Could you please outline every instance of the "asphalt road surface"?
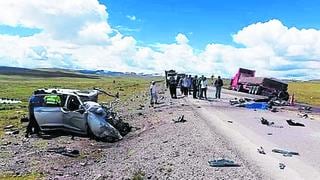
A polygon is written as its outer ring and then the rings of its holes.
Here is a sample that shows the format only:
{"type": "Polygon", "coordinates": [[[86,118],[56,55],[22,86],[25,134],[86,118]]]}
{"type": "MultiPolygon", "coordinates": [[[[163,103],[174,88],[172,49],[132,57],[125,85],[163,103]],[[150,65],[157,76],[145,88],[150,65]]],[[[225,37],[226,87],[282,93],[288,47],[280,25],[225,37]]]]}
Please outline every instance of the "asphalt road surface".
{"type": "Polygon", "coordinates": [[[202,118],[213,130],[218,132],[232,142],[245,156],[249,160],[256,164],[259,168],[263,170],[266,175],[276,179],[320,179],[320,121],[302,118],[298,116],[296,111],[290,111],[283,109],[276,113],[266,110],[256,110],[234,107],[229,104],[229,100],[239,97],[248,97],[253,98],[251,95],[223,89],[222,99],[213,99],[215,93],[213,88],[209,88],[208,93],[209,101],[194,99],[188,96],[187,101],[191,103],[202,118]],[[299,156],[286,157],[281,154],[272,152],[272,149],[280,149],[298,152],[299,156]],[[306,127],[289,126],[286,120],[291,119],[304,124],[306,127]],[[260,123],[261,116],[266,119],[275,123],[274,126],[267,126],[260,123]],[[266,154],[261,154],[256,150],[262,146],[266,154]],[[279,163],[286,164],[284,169],[279,169],[279,163]]]}

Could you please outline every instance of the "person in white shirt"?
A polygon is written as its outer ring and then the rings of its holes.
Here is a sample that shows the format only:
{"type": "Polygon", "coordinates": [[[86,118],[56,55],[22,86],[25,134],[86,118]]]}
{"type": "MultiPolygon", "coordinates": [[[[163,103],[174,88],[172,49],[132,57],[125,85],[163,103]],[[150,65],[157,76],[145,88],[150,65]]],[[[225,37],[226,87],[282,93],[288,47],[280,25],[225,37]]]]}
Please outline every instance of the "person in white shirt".
{"type": "Polygon", "coordinates": [[[183,78],[182,83],[183,91],[183,95],[185,96],[188,96],[188,91],[189,81],[187,75],[183,78]]]}
{"type": "Polygon", "coordinates": [[[207,77],[203,77],[200,83],[201,89],[201,93],[200,98],[203,98],[203,95],[206,100],[207,98],[207,90],[208,82],[206,78],[207,77]]]}
{"type": "Polygon", "coordinates": [[[155,103],[156,105],[157,103],[157,98],[158,100],[156,85],[155,81],[152,81],[150,87],[150,94],[151,98],[150,103],[153,108],[155,103]]]}

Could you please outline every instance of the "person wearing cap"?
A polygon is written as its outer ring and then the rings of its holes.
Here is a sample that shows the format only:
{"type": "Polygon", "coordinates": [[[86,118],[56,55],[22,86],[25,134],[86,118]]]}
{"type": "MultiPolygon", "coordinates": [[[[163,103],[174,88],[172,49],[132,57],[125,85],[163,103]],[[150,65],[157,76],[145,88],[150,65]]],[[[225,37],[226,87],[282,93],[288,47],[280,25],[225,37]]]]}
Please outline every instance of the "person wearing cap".
{"type": "Polygon", "coordinates": [[[157,103],[157,98],[158,100],[157,93],[156,85],[155,81],[152,81],[150,87],[150,97],[151,95],[150,103],[153,108],[155,103],[156,105],[157,103]]]}

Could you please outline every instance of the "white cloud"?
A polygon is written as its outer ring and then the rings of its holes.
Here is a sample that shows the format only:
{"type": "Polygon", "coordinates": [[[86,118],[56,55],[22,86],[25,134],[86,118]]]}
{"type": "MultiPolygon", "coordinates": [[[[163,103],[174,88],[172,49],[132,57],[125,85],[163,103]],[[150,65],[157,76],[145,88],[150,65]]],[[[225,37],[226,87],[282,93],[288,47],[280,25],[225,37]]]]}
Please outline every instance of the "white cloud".
{"type": "Polygon", "coordinates": [[[134,21],[137,19],[136,16],[133,15],[133,16],[128,15],[126,16],[129,20],[134,21]]]}
{"type": "Polygon", "coordinates": [[[180,33],[175,37],[177,38],[175,38],[178,44],[187,44],[189,41],[187,37],[185,37],[187,36],[181,33],[180,33]]]}
{"type": "Polygon", "coordinates": [[[37,28],[42,29],[41,33],[26,37],[0,35],[0,65],[27,67],[58,67],[69,68],[102,69],[119,71],[154,72],[162,73],[165,69],[175,69],[181,72],[194,73],[209,75],[213,74],[217,75],[230,76],[236,72],[239,67],[251,68],[257,70],[258,75],[281,77],[292,77],[302,79],[320,78],[320,31],[315,29],[298,29],[294,27],[287,27],[278,20],[272,20],[249,25],[232,36],[235,42],[244,46],[239,48],[228,45],[211,43],[202,50],[195,50],[189,43],[188,36],[179,32],[175,38],[176,43],[151,45],[147,47],[139,45],[134,37],[123,35],[108,23],[108,14],[105,6],[100,4],[97,0],[59,0],[53,1],[31,0],[27,1],[17,0],[12,2],[6,1],[0,1],[0,24],[4,25],[37,28]]]}

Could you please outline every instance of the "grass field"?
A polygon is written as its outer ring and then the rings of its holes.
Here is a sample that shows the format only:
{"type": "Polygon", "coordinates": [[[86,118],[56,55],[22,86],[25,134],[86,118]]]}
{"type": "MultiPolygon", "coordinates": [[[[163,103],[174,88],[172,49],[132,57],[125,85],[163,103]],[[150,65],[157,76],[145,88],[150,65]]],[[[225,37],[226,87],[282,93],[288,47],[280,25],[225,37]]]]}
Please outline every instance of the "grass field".
{"type": "Polygon", "coordinates": [[[310,104],[313,105],[320,106],[320,83],[319,81],[315,82],[309,81],[311,82],[293,82],[289,83],[289,92],[291,96],[294,93],[296,101],[302,103],[310,104]]]}
{"type": "MultiPolygon", "coordinates": [[[[28,100],[31,95],[33,91],[39,88],[52,88],[56,87],[60,88],[87,89],[91,89],[94,87],[98,87],[103,89],[114,94],[119,91],[121,101],[125,101],[135,95],[146,91],[151,79],[144,78],[118,77],[104,77],[100,79],[60,78],[34,78],[18,76],[10,76],[0,75],[0,98],[15,98],[24,102],[18,105],[0,105],[0,138],[3,134],[3,127],[7,125],[13,125],[16,127],[21,128],[20,119],[25,115],[27,115],[27,110],[28,100]]],[[[110,101],[113,99],[104,95],[99,95],[99,101],[106,102],[110,101]]]]}

